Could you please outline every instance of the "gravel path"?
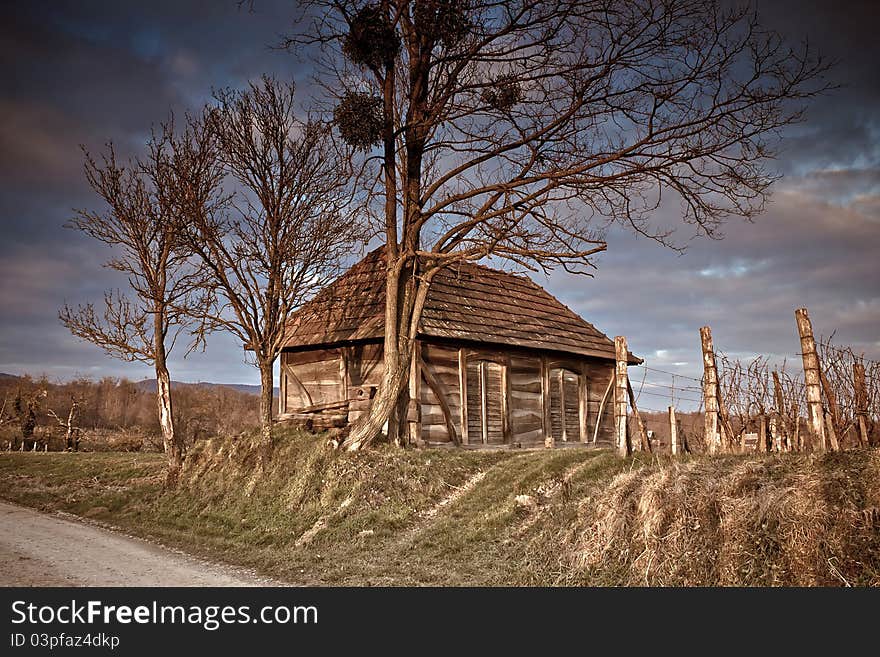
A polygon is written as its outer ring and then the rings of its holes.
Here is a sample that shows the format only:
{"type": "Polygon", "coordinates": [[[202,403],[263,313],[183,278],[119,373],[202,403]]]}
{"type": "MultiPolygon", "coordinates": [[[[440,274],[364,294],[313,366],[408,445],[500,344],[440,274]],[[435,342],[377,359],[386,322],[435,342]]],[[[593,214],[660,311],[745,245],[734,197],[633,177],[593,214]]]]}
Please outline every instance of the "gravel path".
{"type": "Polygon", "coordinates": [[[49,515],[16,505],[0,502],[0,586],[271,586],[279,583],[258,576],[243,569],[203,561],[195,557],[81,521],[72,516],[49,515]]]}

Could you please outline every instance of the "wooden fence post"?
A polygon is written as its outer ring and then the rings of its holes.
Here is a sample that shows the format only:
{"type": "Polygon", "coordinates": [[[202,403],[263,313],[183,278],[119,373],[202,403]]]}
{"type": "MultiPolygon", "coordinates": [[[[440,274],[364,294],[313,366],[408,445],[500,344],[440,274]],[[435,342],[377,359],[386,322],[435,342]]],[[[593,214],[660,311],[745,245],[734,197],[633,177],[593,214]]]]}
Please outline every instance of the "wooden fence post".
{"type": "Polygon", "coordinates": [[[800,338],[808,409],[808,415],[813,443],[811,448],[815,451],[824,452],[826,448],[826,441],[823,405],[821,395],[818,357],[811,323],[806,308],[800,308],[795,311],[796,322],[800,338]]]}
{"type": "Polygon", "coordinates": [[[615,408],[615,434],[618,453],[624,457],[630,455],[632,450],[627,431],[627,398],[628,376],[627,370],[628,352],[626,339],[623,335],[614,337],[616,358],[615,375],[615,394],[614,398],[615,408]]]}
{"type": "Polygon", "coordinates": [[[853,364],[853,379],[855,395],[856,408],[855,410],[857,418],[860,441],[863,447],[869,447],[869,442],[867,428],[867,394],[865,369],[862,363],[855,361],[853,364]]]}
{"type": "Polygon", "coordinates": [[[707,450],[711,454],[718,453],[720,446],[718,389],[717,369],[710,326],[703,326],[700,330],[704,374],[703,381],[704,411],[704,440],[707,450]]]}
{"type": "Polygon", "coordinates": [[[671,451],[672,455],[677,455],[682,452],[679,442],[675,412],[675,406],[669,406],[668,411],[670,435],[671,451]]]}

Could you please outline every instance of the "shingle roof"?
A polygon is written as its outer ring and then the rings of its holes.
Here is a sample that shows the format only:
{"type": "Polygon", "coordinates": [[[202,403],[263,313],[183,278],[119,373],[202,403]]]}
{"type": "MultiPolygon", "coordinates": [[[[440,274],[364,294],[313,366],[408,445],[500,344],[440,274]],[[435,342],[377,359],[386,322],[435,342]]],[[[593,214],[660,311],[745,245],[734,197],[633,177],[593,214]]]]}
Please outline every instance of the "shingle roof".
{"type": "MultiPolygon", "coordinates": [[[[419,327],[419,336],[452,339],[546,350],[614,359],[614,342],[528,278],[470,263],[459,263],[437,273],[432,282],[419,327]]],[[[382,338],[384,325],[385,265],[384,252],[381,248],[372,252],[347,272],[320,292],[292,316],[285,347],[313,346],[371,339],[382,338]]]]}

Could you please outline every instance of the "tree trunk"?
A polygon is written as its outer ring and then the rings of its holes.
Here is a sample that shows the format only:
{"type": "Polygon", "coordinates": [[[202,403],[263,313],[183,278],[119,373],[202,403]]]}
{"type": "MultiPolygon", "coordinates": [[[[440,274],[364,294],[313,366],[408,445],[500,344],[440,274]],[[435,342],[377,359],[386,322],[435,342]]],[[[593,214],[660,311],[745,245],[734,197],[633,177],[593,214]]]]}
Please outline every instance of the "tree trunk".
{"type": "Polygon", "coordinates": [[[157,383],[157,400],[160,428],[162,433],[164,449],[168,460],[165,484],[167,488],[173,488],[177,485],[186,450],[185,443],[182,436],[177,435],[174,425],[170,375],[167,366],[167,359],[164,342],[164,327],[162,323],[163,314],[158,312],[155,316],[154,346],[155,356],[154,364],[157,383]]]}
{"type": "Polygon", "coordinates": [[[383,377],[367,416],[353,426],[349,435],[342,446],[349,451],[355,451],[370,444],[382,431],[387,424],[388,438],[396,443],[400,433],[401,407],[407,403],[409,374],[413,354],[412,343],[408,338],[409,333],[415,333],[412,321],[419,321],[413,314],[413,304],[406,299],[412,288],[405,284],[402,291],[400,281],[401,263],[389,264],[388,278],[386,282],[386,299],[385,334],[383,354],[383,377]]]}
{"type": "Polygon", "coordinates": [[[66,429],[66,451],[78,451],[78,444],[76,423],[78,419],[78,403],[74,398],[71,403],[71,408],[68,417],[66,429]]]}
{"type": "Polygon", "coordinates": [[[435,269],[417,278],[413,270],[415,266],[413,257],[401,256],[396,263],[389,263],[388,278],[386,282],[386,322],[383,357],[383,377],[368,414],[352,426],[351,431],[341,447],[353,452],[368,445],[380,435],[387,422],[388,438],[396,444],[401,444],[401,436],[405,436],[404,427],[408,402],[408,383],[414,352],[413,346],[417,335],[417,328],[435,269]]]}
{"type": "Polygon", "coordinates": [[[261,387],[260,398],[261,456],[261,464],[265,465],[271,453],[272,443],[274,380],[273,371],[274,361],[259,360],[258,364],[260,372],[261,387]]]}
{"type": "Polygon", "coordinates": [[[155,366],[157,382],[157,399],[160,428],[162,433],[164,449],[168,459],[168,464],[166,474],[166,488],[172,488],[176,487],[185,454],[185,446],[182,439],[176,434],[173,422],[173,410],[171,392],[170,376],[163,357],[162,362],[157,358],[155,366]]]}

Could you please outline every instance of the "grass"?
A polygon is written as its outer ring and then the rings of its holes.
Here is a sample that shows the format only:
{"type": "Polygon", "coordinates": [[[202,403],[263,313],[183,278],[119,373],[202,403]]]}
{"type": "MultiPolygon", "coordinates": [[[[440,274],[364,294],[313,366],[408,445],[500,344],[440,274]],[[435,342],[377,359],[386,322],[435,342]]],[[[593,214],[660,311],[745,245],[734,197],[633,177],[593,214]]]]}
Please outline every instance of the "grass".
{"type": "Polygon", "coordinates": [[[880,453],[870,449],[822,456],[798,455],[619,459],[605,450],[500,451],[398,450],[386,446],[352,455],[331,450],[321,437],[281,431],[270,466],[258,474],[255,449],[247,439],[204,442],[189,458],[178,491],[162,491],[163,457],[149,454],[0,454],[0,497],[48,511],[61,510],[96,518],[133,533],[213,559],[251,567],[267,575],[300,584],[359,585],[880,585],[880,453]]]}

